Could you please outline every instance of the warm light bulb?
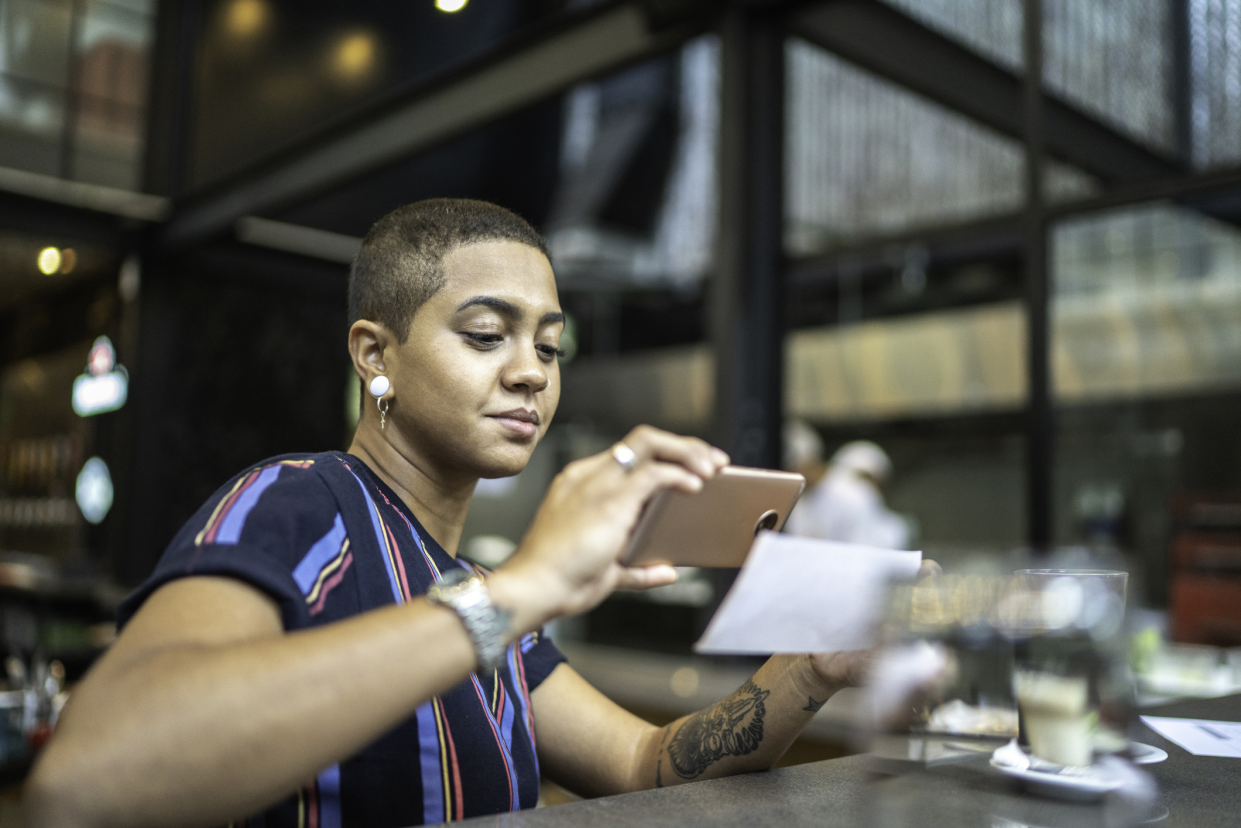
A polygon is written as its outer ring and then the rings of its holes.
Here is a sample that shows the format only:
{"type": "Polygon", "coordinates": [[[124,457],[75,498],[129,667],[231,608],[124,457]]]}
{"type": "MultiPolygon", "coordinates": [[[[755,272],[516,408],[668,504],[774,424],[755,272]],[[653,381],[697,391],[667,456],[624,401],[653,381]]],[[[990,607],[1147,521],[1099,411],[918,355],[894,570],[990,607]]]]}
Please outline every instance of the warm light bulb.
{"type": "Polygon", "coordinates": [[[39,252],[37,262],[38,268],[44,275],[51,275],[56,273],[60,269],[62,261],[61,251],[55,247],[48,247],[39,252]]]}
{"type": "Polygon", "coordinates": [[[333,56],[333,68],[338,76],[345,80],[352,81],[359,80],[369,75],[375,62],[376,52],[376,45],[373,37],[366,33],[355,33],[344,38],[337,47],[333,56]]]}
{"type": "Polygon", "coordinates": [[[255,35],[264,28],[268,17],[268,7],[260,0],[234,0],[226,10],[226,26],[230,34],[239,38],[247,38],[255,35]]]}
{"type": "Polygon", "coordinates": [[[436,8],[444,12],[452,13],[462,10],[467,4],[468,0],[436,0],[436,8]]]}

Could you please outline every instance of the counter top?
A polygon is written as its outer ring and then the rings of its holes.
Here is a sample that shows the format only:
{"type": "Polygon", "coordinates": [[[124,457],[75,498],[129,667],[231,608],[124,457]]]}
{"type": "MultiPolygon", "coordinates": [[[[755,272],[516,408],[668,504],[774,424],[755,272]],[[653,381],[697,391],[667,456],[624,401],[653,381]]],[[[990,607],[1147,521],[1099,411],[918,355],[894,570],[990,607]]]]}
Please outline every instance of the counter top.
{"type": "MultiPolygon", "coordinates": [[[[598,826],[833,826],[873,825],[888,828],[951,826],[1071,828],[1133,824],[1133,815],[1113,799],[1100,804],[1069,804],[1023,793],[1018,783],[989,768],[986,755],[896,776],[878,776],[868,755],[856,756],[656,790],[468,820],[465,825],[504,828],[554,828],[585,825],[598,826]]],[[[1159,787],[1159,796],[1147,818],[1162,827],[1210,828],[1237,825],[1241,819],[1241,759],[1194,756],[1137,723],[1133,737],[1168,751],[1168,761],[1145,767],[1159,787]]],[[[1222,698],[1179,702],[1142,711],[1154,715],[1241,721],[1241,694],[1222,698]]]]}

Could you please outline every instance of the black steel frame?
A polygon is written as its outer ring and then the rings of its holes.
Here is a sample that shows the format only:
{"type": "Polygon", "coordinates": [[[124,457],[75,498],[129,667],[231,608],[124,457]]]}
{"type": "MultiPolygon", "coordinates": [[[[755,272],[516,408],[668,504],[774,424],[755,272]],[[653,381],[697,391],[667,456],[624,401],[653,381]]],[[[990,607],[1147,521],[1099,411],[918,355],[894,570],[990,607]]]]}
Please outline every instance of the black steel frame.
{"type": "MultiPolygon", "coordinates": [[[[200,2],[161,4],[153,87],[146,181],[149,189],[174,198],[173,217],[146,237],[144,248],[156,278],[161,250],[171,244],[182,250],[230,236],[236,219],[331,190],[378,167],[408,157],[532,101],[530,88],[521,87],[506,101],[503,86],[487,87],[499,97],[485,116],[460,117],[445,129],[348,163],[316,171],[309,162],[357,145],[357,137],[426,102],[447,101],[499,67],[516,66],[527,57],[572,45],[591,26],[614,25],[632,39],[609,62],[580,61],[581,73],[563,73],[539,94],[553,96],[570,85],[675,48],[704,31],[717,30],[724,44],[721,257],[711,290],[708,331],[718,357],[716,438],[740,461],[771,465],[779,461],[782,359],[787,285],[839,282],[843,274],[888,266],[893,245],[919,243],[933,258],[1017,256],[1024,262],[1029,321],[1028,502],[1030,542],[1037,548],[1051,543],[1053,403],[1049,394],[1047,228],[1070,216],[1162,199],[1183,201],[1207,211],[1241,209],[1241,169],[1202,173],[1189,172],[1187,28],[1184,0],[1173,0],[1179,142],[1174,158],[1143,146],[1021,76],[992,63],[878,0],[736,0],[727,4],[649,0],[613,0],[553,22],[473,64],[411,88],[325,128],[321,134],[205,191],[186,192],[190,136],[192,65],[189,55],[197,33],[200,2]],[[783,41],[800,36],[894,83],[1024,143],[1028,159],[1028,202],[1020,213],[872,241],[823,256],[787,261],[782,250],[783,41]],[[1101,195],[1065,204],[1046,204],[1039,172],[1050,157],[1073,164],[1098,178],[1107,188],[1101,195]]],[[[1029,77],[1041,77],[1041,26],[1028,26],[1024,48],[1029,77]]],[[[1040,0],[1024,0],[1029,20],[1040,19],[1040,0]]]]}

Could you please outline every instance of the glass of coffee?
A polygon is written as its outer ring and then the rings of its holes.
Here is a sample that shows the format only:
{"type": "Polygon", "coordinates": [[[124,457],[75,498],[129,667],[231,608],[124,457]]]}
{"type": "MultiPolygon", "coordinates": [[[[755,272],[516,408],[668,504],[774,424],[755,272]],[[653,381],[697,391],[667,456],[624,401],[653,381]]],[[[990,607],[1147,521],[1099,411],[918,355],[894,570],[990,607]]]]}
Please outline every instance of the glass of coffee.
{"type": "Polygon", "coordinates": [[[1015,636],[1013,693],[1018,705],[1021,741],[1033,755],[1048,762],[1069,766],[1089,766],[1096,750],[1111,751],[1123,749],[1132,683],[1128,682],[1122,637],[1128,574],[1113,570],[1028,569],[1014,572],[1012,603],[1018,608],[1020,635],[1015,636]]]}

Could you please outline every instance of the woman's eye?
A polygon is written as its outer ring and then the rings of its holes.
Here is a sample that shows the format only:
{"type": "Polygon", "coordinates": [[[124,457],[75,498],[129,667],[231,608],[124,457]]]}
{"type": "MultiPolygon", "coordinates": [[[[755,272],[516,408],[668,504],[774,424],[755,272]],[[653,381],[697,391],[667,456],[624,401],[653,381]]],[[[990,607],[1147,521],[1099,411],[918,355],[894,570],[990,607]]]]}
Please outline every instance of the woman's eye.
{"type": "Polygon", "coordinates": [[[555,346],[547,345],[537,345],[536,348],[538,350],[549,359],[557,357],[564,357],[566,352],[562,349],[555,346]]]}
{"type": "Polygon", "coordinates": [[[492,334],[472,333],[466,332],[465,335],[472,343],[479,345],[494,345],[500,343],[504,338],[498,334],[492,334]]]}

